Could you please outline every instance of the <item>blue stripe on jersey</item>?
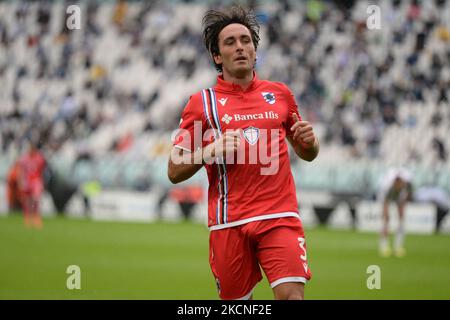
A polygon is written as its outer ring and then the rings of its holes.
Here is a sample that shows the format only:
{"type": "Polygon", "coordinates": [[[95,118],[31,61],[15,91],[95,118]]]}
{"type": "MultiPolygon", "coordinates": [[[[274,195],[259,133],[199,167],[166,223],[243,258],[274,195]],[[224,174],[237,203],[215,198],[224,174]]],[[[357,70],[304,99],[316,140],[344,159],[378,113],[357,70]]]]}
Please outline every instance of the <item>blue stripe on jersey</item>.
{"type": "MultiPolygon", "coordinates": [[[[211,119],[207,100],[206,91],[207,90],[202,90],[202,97],[205,115],[210,126],[214,133],[215,139],[218,139],[220,135],[214,127],[211,121],[211,119]]],[[[216,216],[217,224],[220,224],[220,212],[222,193],[221,181],[222,171],[220,166],[218,163],[219,179],[218,189],[219,191],[219,196],[217,205],[216,210],[216,216]]]]}
{"type": "MultiPolygon", "coordinates": [[[[223,217],[222,221],[225,223],[229,222],[228,221],[228,181],[227,177],[226,162],[224,157],[224,162],[218,166],[222,166],[223,174],[220,178],[224,180],[224,182],[223,203],[223,217]]],[[[219,135],[222,135],[222,132],[219,119],[216,101],[215,91],[211,88],[208,89],[208,90],[210,94],[211,106],[212,111],[213,119],[218,129],[219,133],[219,135]]]]}
{"type": "Polygon", "coordinates": [[[208,120],[209,126],[213,129],[215,136],[215,138],[217,138],[216,131],[212,125],[210,118],[207,101],[207,99],[206,94],[204,89],[202,92],[202,96],[204,111],[206,116],[207,122],[208,120]]]}

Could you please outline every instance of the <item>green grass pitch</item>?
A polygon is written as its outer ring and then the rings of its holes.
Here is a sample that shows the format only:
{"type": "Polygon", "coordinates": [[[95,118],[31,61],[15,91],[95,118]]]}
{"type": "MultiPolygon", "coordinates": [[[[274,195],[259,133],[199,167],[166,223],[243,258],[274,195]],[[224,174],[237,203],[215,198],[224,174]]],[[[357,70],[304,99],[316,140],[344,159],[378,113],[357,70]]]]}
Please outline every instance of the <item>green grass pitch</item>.
{"type": "MultiPolygon", "coordinates": [[[[202,225],[187,223],[156,223],[152,224],[105,222],[97,222],[86,219],[49,218],[44,220],[44,227],[41,231],[25,229],[19,214],[0,218],[0,299],[214,299],[218,299],[215,284],[208,263],[208,230],[202,225]],[[81,290],[68,290],[65,284],[70,275],[66,273],[68,265],[78,265],[81,270],[81,290]]],[[[403,258],[382,258],[377,255],[377,234],[348,231],[334,231],[322,228],[306,229],[309,265],[313,273],[313,279],[306,285],[305,299],[450,299],[450,237],[443,235],[422,236],[416,235],[407,235],[406,242],[407,255],[403,258]],[[381,289],[368,290],[366,283],[369,276],[366,272],[369,265],[378,265],[381,270],[381,289]]],[[[273,299],[272,292],[265,278],[254,291],[254,299],[273,299]]]]}

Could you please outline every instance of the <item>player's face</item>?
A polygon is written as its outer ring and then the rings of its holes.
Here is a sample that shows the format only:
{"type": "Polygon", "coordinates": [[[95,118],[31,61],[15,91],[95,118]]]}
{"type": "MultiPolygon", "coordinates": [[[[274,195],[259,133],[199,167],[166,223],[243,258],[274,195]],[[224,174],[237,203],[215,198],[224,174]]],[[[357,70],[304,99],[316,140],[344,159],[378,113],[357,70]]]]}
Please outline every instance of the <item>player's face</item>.
{"type": "Polygon", "coordinates": [[[37,148],[35,144],[30,142],[28,146],[28,149],[30,153],[32,153],[38,150],[37,149],[37,148]]]}
{"type": "Polygon", "coordinates": [[[249,29],[241,24],[236,23],[225,26],[219,34],[218,41],[220,54],[215,56],[214,59],[217,64],[222,64],[223,73],[235,77],[242,77],[253,70],[255,64],[256,52],[249,29]]]}

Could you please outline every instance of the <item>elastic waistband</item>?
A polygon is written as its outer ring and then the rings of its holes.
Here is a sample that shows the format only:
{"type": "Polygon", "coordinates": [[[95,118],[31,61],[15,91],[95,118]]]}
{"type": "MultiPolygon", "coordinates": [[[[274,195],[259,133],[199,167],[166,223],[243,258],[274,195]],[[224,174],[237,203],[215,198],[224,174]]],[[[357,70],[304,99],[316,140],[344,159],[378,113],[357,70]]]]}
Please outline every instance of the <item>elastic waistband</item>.
{"type": "Polygon", "coordinates": [[[263,220],[280,218],[285,217],[295,217],[299,219],[301,218],[297,212],[280,212],[282,213],[278,213],[270,214],[260,215],[253,217],[232,222],[218,225],[214,225],[210,227],[209,228],[210,231],[218,230],[222,229],[229,228],[245,224],[251,222],[263,220]]]}

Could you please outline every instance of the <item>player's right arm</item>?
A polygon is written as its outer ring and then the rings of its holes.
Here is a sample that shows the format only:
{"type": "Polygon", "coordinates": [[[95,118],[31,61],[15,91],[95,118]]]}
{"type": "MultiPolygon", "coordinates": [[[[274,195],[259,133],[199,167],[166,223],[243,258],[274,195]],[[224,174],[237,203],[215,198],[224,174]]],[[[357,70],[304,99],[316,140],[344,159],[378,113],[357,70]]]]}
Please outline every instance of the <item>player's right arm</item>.
{"type": "Polygon", "coordinates": [[[170,181],[175,184],[186,180],[193,176],[204,164],[212,164],[216,158],[229,154],[235,153],[240,145],[240,135],[239,131],[234,131],[232,132],[227,132],[218,139],[204,147],[200,148],[193,152],[188,151],[179,147],[176,145],[173,146],[171,152],[168,165],[168,176],[170,181]]]}
{"type": "Polygon", "coordinates": [[[191,96],[183,111],[181,116],[179,128],[174,138],[173,145],[170,154],[168,166],[168,177],[171,182],[175,184],[186,180],[193,176],[203,165],[201,148],[202,146],[202,133],[206,126],[203,118],[202,105],[202,101],[198,93],[191,96]],[[195,137],[196,134],[200,136],[195,137]]]}
{"type": "Polygon", "coordinates": [[[172,147],[168,164],[168,177],[171,182],[175,184],[186,180],[193,176],[204,164],[212,164],[216,158],[235,152],[240,144],[240,134],[237,132],[227,132],[217,139],[212,141],[208,139],[206,120],[203,115],[202,101],[199,95],[193,95],[190,99],[184,110],[181,118],[179,130],[174,139],[174,143],[172,147]]]}
{"type": "Polygon", "coordinates": [[[202,154],[202,149],[192,152],[186,151],[175,146],[173,146],[170,155],[168,166],[168,177],[171,182],[175,184],[179,183],[188,179],[194,175],[203,165],[202,154]]]}

